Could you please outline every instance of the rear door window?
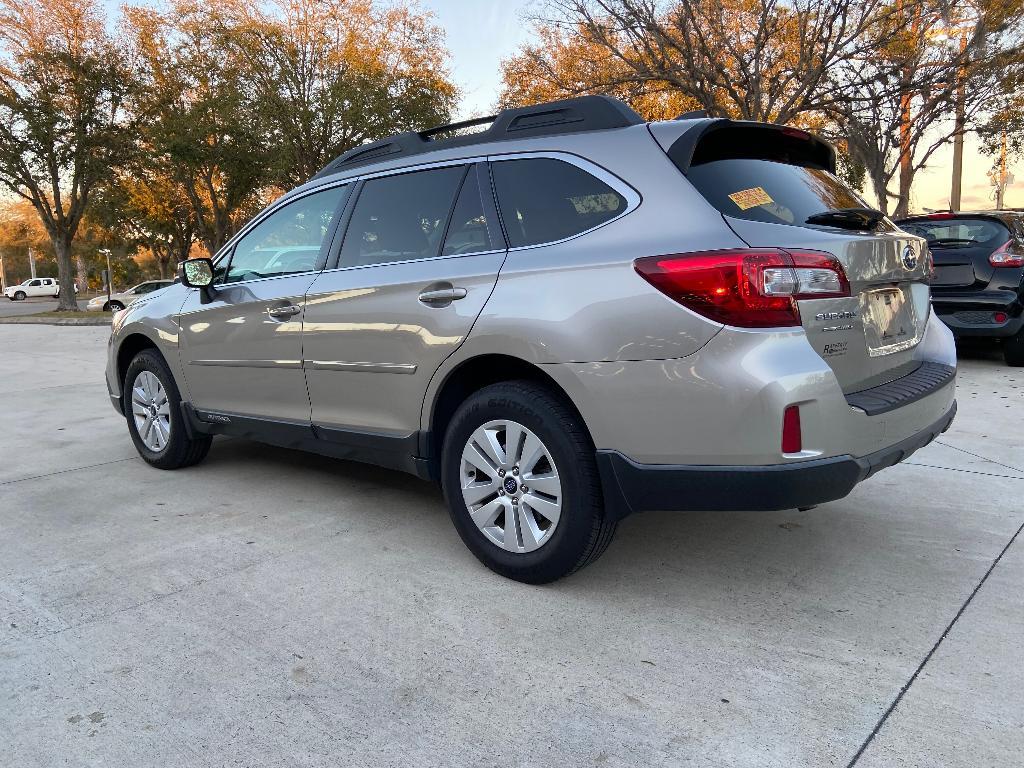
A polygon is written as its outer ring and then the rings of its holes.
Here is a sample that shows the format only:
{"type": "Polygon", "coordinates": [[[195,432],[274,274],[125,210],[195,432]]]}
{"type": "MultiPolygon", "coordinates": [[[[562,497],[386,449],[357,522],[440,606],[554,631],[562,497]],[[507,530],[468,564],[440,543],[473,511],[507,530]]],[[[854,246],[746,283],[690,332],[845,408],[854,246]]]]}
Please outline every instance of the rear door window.
{"type": "Polygon", "coordinates": [[[452,166],[369,179],[365,183],[356,203],[341,252],[339,267],[348,267],[419,260],[438,256],[441,251],[442,240],[461,182],[467,171],[466,166],[452,166]]]}
{"type": "Polygon", "coordinates": [[[575,165],[553,158],[530,158],[492,162],[491,167],[501,215],[510,247],[522,247],[561,240],[584,232],[621,215],[628,208],[626,199],[606,183],[575,165]]]}

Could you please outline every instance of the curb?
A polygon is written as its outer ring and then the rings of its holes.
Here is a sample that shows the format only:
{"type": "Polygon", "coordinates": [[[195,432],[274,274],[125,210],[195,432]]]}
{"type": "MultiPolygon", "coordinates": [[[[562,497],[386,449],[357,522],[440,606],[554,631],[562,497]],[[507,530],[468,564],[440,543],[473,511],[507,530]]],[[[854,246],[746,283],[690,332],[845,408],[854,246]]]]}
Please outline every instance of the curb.
{"type": "Polygon", "coordinates": [[[79,318],[49,318],[30,315],[17,317],[0,317],[0,325],[9,324],[20,324],[66,326],[111,326],[111,319],[107,316],[79,318]]]}

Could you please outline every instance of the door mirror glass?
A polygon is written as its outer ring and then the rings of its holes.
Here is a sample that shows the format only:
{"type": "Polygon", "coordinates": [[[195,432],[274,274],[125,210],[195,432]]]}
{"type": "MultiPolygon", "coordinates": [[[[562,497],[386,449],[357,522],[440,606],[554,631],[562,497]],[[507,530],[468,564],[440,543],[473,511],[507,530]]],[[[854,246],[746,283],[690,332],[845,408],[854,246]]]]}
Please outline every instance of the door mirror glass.
{"type": "Polygon", "coordinates": [[[210,286],[213,281],[213,268],[212,261],[207,258],[200,258],[196,259],[188,259],[182,263],[182,282],[187,286],[193,288],[204,288],[210,286]]]}

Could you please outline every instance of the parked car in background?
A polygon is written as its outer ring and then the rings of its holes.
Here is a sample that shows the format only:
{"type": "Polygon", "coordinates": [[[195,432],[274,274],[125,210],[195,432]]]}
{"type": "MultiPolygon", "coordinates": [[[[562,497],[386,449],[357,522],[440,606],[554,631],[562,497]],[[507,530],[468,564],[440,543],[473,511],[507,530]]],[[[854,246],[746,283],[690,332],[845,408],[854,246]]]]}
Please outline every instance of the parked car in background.
{"type": "Polygon", "coordinates": [[[53,278],[29,278],[19,284],[7,287],[4,291],[4,295],[10,300],[19,301],[27,298],[44,296],[49,297],[57,297],[59,293],[59,285],[57,280],[53,278]]]}
{"type": "Polygon", "coordinates": [[[1010,366],[1024,366],[1024,212],[1008,211],[979,211],[975,212],[939,212],[901,219],[896,223],[906,231],[927,239],[934,263],[934,275],[932,281],[932,303],[935,312],[957,337],[992,337],[1000,340],[1005,361],[1010,366]]]}
{"type": "Polygon", "coordinates": [[[441,483],[455,528],[473,554],[499,574],[535,584],[562,577],[600,557],[623,516],[646,510],[771,510],[806,507],[846,496],[858,482],[904,459],[945,430],[954,418],[956,361],[952,333],[930,313],[929,264],[924,240],[899,229],[835,176],[835,151],[803,129],[706,117],[648,124],[620,100],[592,96],[503,111],[478,133],[441,138],[479,121],[398,135],[353,149],[268,207],[211,258],[181,262],[181,282],[132,304],[114,317],[106,374],[112,405],[125,416],[130,437],[145,462],[162,469],[184,468],[204,459],[214,434],[229,434],[398,469],[441,483]]]}
{"type": "Polygon", "coordinates": [[[91,299],[86,305],[86,309],[90,311],[119,311],[125,308],[139,297],[173,284],[173,280],[153,280],[138,284],[124,291],[113,293],[109,297],[104,294],[91,299]]]}

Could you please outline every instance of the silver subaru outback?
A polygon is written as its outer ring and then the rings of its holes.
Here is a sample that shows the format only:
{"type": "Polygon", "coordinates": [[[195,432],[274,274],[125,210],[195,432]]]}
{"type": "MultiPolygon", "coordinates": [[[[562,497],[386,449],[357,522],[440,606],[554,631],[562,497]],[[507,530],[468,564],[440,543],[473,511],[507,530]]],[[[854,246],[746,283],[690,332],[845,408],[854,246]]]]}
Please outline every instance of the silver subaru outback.
{"type": "Polygon", "coordinates": [[[185,261],[175,284],[134,303],[115,316],[105,380],[141,456],[155,468],[176,469],[202,461],[218,433],[400,469],[441,484],[456,529],[469,549],[493,571],[524,582],[549,582],[591,563],[605,550],[620,519],[642,510],[771,510],[811,506],[843,497],[860,481],[908,456],[946,430],[955,415],[955,350],[951,334],[930,310],[931,257],[923,240],[900,230],[836,177],[834,149],[811,134],[789,127],[688,115],[674,121],[647,123],[620,101],[594,96],[504,111],[494,118],[399,135],[349,151],[250,221],[214,258],[185,261]]]}

